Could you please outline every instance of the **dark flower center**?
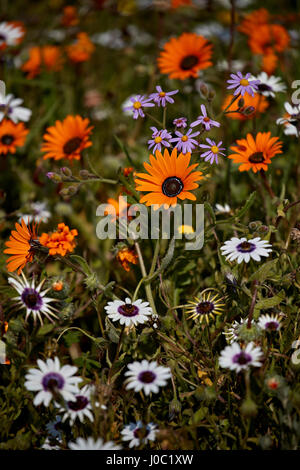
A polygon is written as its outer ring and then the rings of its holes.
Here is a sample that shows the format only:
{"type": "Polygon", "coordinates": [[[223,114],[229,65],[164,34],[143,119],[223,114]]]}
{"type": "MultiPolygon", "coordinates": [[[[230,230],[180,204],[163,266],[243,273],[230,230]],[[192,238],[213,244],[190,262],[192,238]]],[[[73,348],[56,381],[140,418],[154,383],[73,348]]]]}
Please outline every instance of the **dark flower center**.
{"type": "Polygon", "coordinates": [[[78,395],[80,396],[76,396],[76,401],[69,401],[67,402],[68,408],[72,410],[73,411],[79,411],[85,408],[88,404],[88,399],[84,396],[78,395]]]}
{"type": "Polygon", "coordinates": [[[249,160],[250,162],[255,164],[256,163],[260,163],[264,162],[265,159],[262,152],[257,152],[250,155],[249,160]]]}
{"type": "Polygon", "coordinates": [[[269,85],[262,83],[257,85],[259,91],[272,91],[272,87],[269,86],[269,85]]]}
{"type": "Polygon", "coordinates": [[[198,314],[203,315],[211,313],[214,309],[214,305],[212,302],[206,301],[202,301],[204,302],[201,302],[197,305],[196,310],[198,314]]]}
{"type": "Polygon", "coordinates": [[[65,154],[70,154],[76,151],[80,145],[82,140],[78,137],[75,137],[66,142],[64,146],[63,145],[63,150],[65,154]]]}
{"type": "Polygon", "coordinates": [[[188,70],[192,68],[198,64],[199,63],[199,59],[197,56],[193,55],[186,55],[181,61],[180,65],[181,69],[186,70],[188,70]]]}
{"type": "Polygon", "coordinates": [[[243,351],[237,354],[233,357],[233,361],[234,363],[238,363],[240,365],[244,365],[250,362],[252,358],[251,357],[251,356],[243,351]]]}
{"type": "Polygon", "coordinates": [[[56,388],[57,389],[59,390],[63,388],[65,382],[63,377],[58,373],[54,372],[50,372],[43,377],[42,382],[43,387],[45,391],[55,392],[56,388]]]}
{"type": "Polygon", "coordinates": [[[8,145],[12,144],[12,143],[14,140],[14,136],[9,134],[5,134],[1,137],[1,141],[3,145],[8,145]]]}
{"type": "Polygon", "coordinates": [[[43,304],[43,301],[41,296],[35,289],[31,288],[25,288],[21,296],[21,298],[23,302],[26,306],[27,307],[34,310],[40,310],[43,304]]]}
{"type": "Polygon", "coordinates": [[[125,305],[121,305],[118,309],[118,312],[122,315],[126,317],[132,317],[138,315],[139,311],[139,310],[135,305],[129,304],[123,304],[125,305]]]}
{"type": "Polygon", "coordinates": [[[134,438],[135,437],[137,439],[142,439],[146,438],[149,434],[150,430],[145,426],[137,428],[133,431],[134,438]]]}
{"type": "Polygon", "coordinates": [[[265,325],[266,329],[271,330],[277,330],[278,326],[278,323],[274,321],[269,321],[271,322],[267,322],[265,325]]]}
{"type": "Polygon", "coordinates": [[[237,250],[243,253],[251,252],[256,248],[255,244],[254,244],[250,242],[244,241],[237,246],[237,250]]]}
{"type": "Polygon", "coordinates": [[[5,41],[6,39],[6,37],[2,34],[0,34],[0,41],[5,41]]]}
{"type": "Polygon", "coordinates": [[[181,193],[181,190],[182,192],[184,186],[182,182],[177,176],[168,177],[163,183],[162,186],[162,193],[168,197],[174,197],[181,193]]]}
{"type": "Polygon", "coordinates": [[[146,384],[151,383],[155,380],[156,376],[152,371],[144,371],[139,374],[138,378],[141,382],[146,383],[146,384]]]}

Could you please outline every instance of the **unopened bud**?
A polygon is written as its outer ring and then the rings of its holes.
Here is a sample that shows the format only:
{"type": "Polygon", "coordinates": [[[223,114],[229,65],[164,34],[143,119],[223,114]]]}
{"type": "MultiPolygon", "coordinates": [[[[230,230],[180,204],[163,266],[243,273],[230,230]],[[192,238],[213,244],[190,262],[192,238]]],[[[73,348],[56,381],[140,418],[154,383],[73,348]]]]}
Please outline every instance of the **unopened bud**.
{"type": "Polygon", "coordinates": [[[71,196],[75,195],[77,193],[78,189],[78,187],[74,186],[69,186],[67,190],[68,190],[68,195],[71,196]]]}
{"type": "Polygon", "coordinates": [[[61,176],[56,173],[52,172],[48,172],[46,175],[49,179],[55,183],[60,183],[62,180],[61,176]]]}
{"type": "Polygon", "coordinates": [[[212,101],[214,98],[216,94],[214,90],[210,89],[212,90],[209,90],[207,97],[208,101],[212,101]]]}
{"type": "Polygon", "coordinates": [[[238,108],[242,108],[244,106],[245,102],[244,98],[241,97],[238,101],[238,108]]]}
{"type": "Polygon", "coordinates": [[[178,399],[175,398],[170,402],[169,407],[169,415],[171,419],[177,414],[178,414],[181,412],[181,408],[182,408],[181,404],[178,399]]]}
{"type": "Polygon", "coordinates": [[[92,273],[92,274],[86,277],[84,281],[84,282],[86,286],[89,290],[95,290],[99,285],[99,280],[96,274],[97,273],[92,273]]]}
{"type": "Polygon", "coordinates": [[[63,175],[67,177],[71,177],[72,175],[72,171],[67,167],[63,167],[61,168],[60,169],[60,170],[63,175]]]}
{"type": "Polygon", "coordinates": [[[257,406],[255,402],[253,401],[251,397],[247,397],[243,402],[240,408],[240,410],[241,414],[247,418],[253,417],[256,416],[257,412],[257,406]]]}
{"type": "Polygon", "coordinates": [[[204,97],[207,97],[208,96],[208,92],[209,92],[208,88],[205,83],[201,83],[199,88],[200,90],[200,91],[204,97]]]}
{"type": "Polygon", "coordinates": [[[250,106],[246,107],[243,111],[243,114],[247,116],[252,114],[255,110],[256,109],[252,106],[250,106]]]}
{"type": "Polygon", "coordinates": [[[269,227],[265,225],[261,225],[258,229],[258,232],[261,233],[265,234],[268,233],[269,229],[269,227]]]}
{"type": "Polygon", "coordinates": [[[83,179],[88,179],[90,176],[90,174],[88,170],[82,170],[79,172],[79,176],[83,179]]]}

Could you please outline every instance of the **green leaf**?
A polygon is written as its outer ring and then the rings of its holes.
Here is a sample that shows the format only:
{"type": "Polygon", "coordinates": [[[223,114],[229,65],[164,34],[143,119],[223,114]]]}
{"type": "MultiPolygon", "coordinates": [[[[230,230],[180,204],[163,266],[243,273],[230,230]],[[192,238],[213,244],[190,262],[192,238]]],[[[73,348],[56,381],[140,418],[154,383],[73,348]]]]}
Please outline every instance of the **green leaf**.
{"type": "Polygon", "coordinates": [[[114,343],[118,343],[119,341],[119,336],[120,336],[117,330],[107,317],[106,316],[105,323],[105,324],[109,339],[114,343]]]}
{"type": "Polygon", "coordinates": [[[55,325],[56,324],[48,323],[50,324],[46,324],[40,327],[37,333],[38,336],[42,336],[46,335],[52,331],[54,329],[55,325]]]}
{"type": "Polygon", "coordinates": [[[274,307],[281,303],[285,298],[286,296],[285,291],[282,289],[277,295],[269,298],[265,298],[261,300],[260,300],[256,303],[254,311],[254,315],[257,313],[261,310],[269,309],[274,307]]]}
{"type": "Polygon", "coordinates": [[[215,213],[212,207],[209,202],[204,202],[204,208],[210,213],[214,226],[216,223],[216,218],[215,213]]]}
{"type": "Polygon", "coordinates": [[[275,270],[278,259],[276,259],[263,263],[261,267],[250,276],[249,281],[250,282],[254,281],[255,280],[259,281],[260,283],[265,281],[271,274],[274,274],[274,270],[275,270]]]}
{"type": "Polygon", "coordinates": [[[82,268],[84,272],[88,275],[92,274],[92,272],[88,264],[84,258],[78,255],[70,255],[70,259],[76,261],[82,268]]]}

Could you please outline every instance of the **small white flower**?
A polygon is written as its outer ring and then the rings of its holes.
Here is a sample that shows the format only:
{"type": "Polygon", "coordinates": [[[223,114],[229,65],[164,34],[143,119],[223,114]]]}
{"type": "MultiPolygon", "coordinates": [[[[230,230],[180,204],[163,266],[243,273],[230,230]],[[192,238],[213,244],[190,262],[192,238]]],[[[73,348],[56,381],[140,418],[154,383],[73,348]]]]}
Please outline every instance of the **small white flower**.
{"type": "Polygon", "coordinates": [[[65,412],[62,418],[62,423],[68,419],[72,426],[77,418],[83,423],[86,417],[92,422],[94,421],[94,417],[92,411],[91,397],[92,397],[95,391],[95,387],[87,385],[82,388],[77,390],[78,391],[74,394],[75,400],[65,402],[65,408],[58,404],[56,404],[58,407],[60,412],[65,412]]]}
{"type": "Polygon", "coordinates": [[[148,317],[152,315],[152,308],[150,307],[148,302],[144,302],[140,299],[133,302],[128,297],[124,301],[117,300],[108,302],[107,306],[104,307],[109,318],[113,321],[119,321],[121,325],[130,326],[144,323],[149,319],[148,317]]]}
{"type": "Polygon", "coordinates": [[[149,441],[154,441],[156,437],[156,426],[152,423],[145,425],[140,421],[136,423],[131,423],[125,426],[121,432],[123,441],[129,441],[129,448],[136,447],[141,444],[145,444],[149,441]]]}
{"type": "Polygon", "coordinates": [[[300,134],[300,105],[294,106],[287,102],[285,102],[284,105],[286,112],[286,114],[281,118],[277,119],[276,123],[284,125],[284,134],[289,135],[294,135],[299,138],[300,134]]]}
{"type": "Polygon", "coordinates": [[[75,443],[69,443],[68,445],[71,450],[119,450],[122,448],[119,446],[114,444],[114,442],[110,441],[104,443],[102,439],[100,437],[96,440],[93,439],[95,438],[90,437],[86,439],[80,437],[76,439],[75,443]]]}
{"type": "Polygon", "coordinates": [[[221,367],[226,368],[240,372],[241,370],[248,369],[250,366],[259,367],[263,364],[260,361],[262,357],[262,351],[260,347],[255,347],[253,342],[248,343],[245,349],[242,349],[239,344],[235,342],[230,345],[226,346],[224,350],[222,351],[219,359],[219,363],[221,367]]]}
{"type": "Polygon", "coordinates": [[[124,374],[129,378],[126,380],[127,384],[126,389],[132,389],[136,392],[143,390],[146,395],[151,394],[149,392],[158,393],[160,386],[164,386],[167,384],[167,380],[171,377],[171,371],[169,367],[159,366],[156,361],[150,362],[144,359],[142,362],[135,361],[127,366],[129,370],[124,374]]]}
{"type": "Polygon", "coordinates": [[[259,327],[265,330],[271,331],[275,331],[279,330],[281,326],[279,317],[276,315],[270,315],[266,314],[259,317],[258,323],[259,327]]]}
{"type": "MultiPolygon", "coordinates": [[[[238,336],[241,326],[248,320],[242,319],[238,322],[236,319],[228,329],[224,332],[222,333],[225,335],[226,339],[227,342],[231,344],[237,340],[238,340],[238,336]]],[[[253,319],[252,321],[252,325],[254,323],[253,319]]]]}
{"type": "Polygon", "coordinates": [[[38,223],[43,222],[43,223],[47,223],[51,216],[51,214],[47,209],[47,204],[43,202],[32,202],[29,207],[32,213],[30,214],[19,214],[19,221],[20,223],[22,218],[27,225],[33,221],[33,220],[38,223]]]}
{"type": "Polygon", "coordinates": [[[281,77],[271,76],[270,76],[265,72],[264,71],[262,72],[256,76],[251,76],[251,79],[261,80],[257,87],[257,91],[261,94],[267,97],[275,97],[275,93],[280,92],[285,92],[286,90],[286,85],[281,81],[281,77]]]}
{"type": "Polygon", "coordinates": [[[77,371],[77,367],[68,365],[61,366],[57,356],[53,360],[49,358],[45,362],[39,359],[37,360],[38,368],[30,368],[25,377],[25,388],[30,391],[38,392],[33,401],[33,403],[36,407],[42,403],[46,406],[48,406],[54,396],[58,393],[67,401],[76,400],[75,395],[78,389],[78,384],[83,380],[79,377],[75,377],[74,375],[77,371]]]}
{"type": "Polygon", "coordinates": [[[50,440],[49,438],[45,438],[47,439],[45,440],[43,446],[42,444],[41,449],[46,450],[61,450],[61,448],[57,445],[53,444],[52,445],[50,440]]]}
{"type": "Polygon", "coordinates": [[[21,308],[26,308],[26,315],[25,322],[32,313],[35,324],[37,319],[38,318],[42,325],[43,321],[41,314],[45,316],[49,321],[54,322],[51,317],[58,318],[53,311],[58,311],[49,303],[56,300],[45,296],[50,289],[42,290],[45,279],[37,286],[35,284],[35,280],[28,281],[23,272],[22,272],[20,277],[9,277],[8,281],[17,292],[18,292],[19,296],[12,299],[18,301],[21,308]]]}
{"type": "Polygon", "coordinates": [[[216,204],[215,206],[216,212],[221,213],[229,213],[231,212],[231,208],[230,207],[227,203],[223,205],[219,204],[216,204]]]}
{"type": "Polygon", "coordinates": [[[20,27],[14,25],[7,22],[3,22],[1,23],[0,24],[0,46],[4,45],[5,44],[9,46],[13,46],[17,44],[19,38],[20,39],[23,35],[23,33],[20,27]]]}
{"type": "Polygon", "coordinates": [[[4,96],[0,93],[0,120],[1,122],[5,116],[15,123],[19,121],[23,121],[25,122],[29,120],[31,116],[32,112],[30,109],[20,106],[23,102],[23,100],[19,98],[16,98],[11,94],[4,96]]]}
{"type": "Polygon", "coordinates": [[[259,237],[252,239],[248,240],[244,237],[240,239],[236,237],[232,237],[230,240],[225,242],[225,243],[221,248],[222,254],[230,261],[237,260],[239,265],[244,260],[247,264],[251,258],[256,261],[261,261],[261,256],[268,257],[270,252],[272,252],[271,244],[269,244],[267,240],[263,240],[259,237]]]}
{"type": "MultiPolygon", "coordinates": [[[[245,62],[240,60],[233,60],[232,62],[231,60],[231,65],[230,72],[236,72],[242,70],[243,70],[244,66],[245,66],[245,62]]],[[[219,71],[224,71],[228,72],[229,70],[229,62],[226,60],[221,60],[217,62],[216,67],[219,71]]]]}

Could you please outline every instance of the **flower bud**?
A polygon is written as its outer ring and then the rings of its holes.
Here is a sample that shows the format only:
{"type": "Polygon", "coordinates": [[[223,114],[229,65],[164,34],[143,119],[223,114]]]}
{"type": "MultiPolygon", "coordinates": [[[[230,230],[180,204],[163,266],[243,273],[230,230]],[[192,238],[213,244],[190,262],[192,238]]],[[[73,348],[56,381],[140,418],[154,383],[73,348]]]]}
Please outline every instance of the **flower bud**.
{"type": "Polygon", "coordinates": [[[253,401],[251,397],[247,397],[243,402],[240,408],[240,410],[241,414],[247,418],[254,417],[257,415],[257,406],[255,402],[253,401]]]}
{"type": "Polygon", "coordinates": [[[84,281],[84,282],[86,286],[89,290],[96,290],[99,285],[99,280],[96,274],[97,273],[92,273],[92,274],[86,277],[84,281]]]}
{"type": "Polygon", "coordinates": [[[238,101],[238,108],[242,108],[244,106],[245,102],[244,98],[241,97],[238,101]]]}
{"type": "Polygon", "coordinates": [[[83,179],[87,179],[91,176],[88,170],[82,170],[79,172],[79,176],[83,179]]]}
{"type": "Polygon", "coordinates": [[[72,171],[67,167],[64,167],[60,168],[60,170],[63,176],[70,177],[72,176],[72,171]]]}
{"type": "Polygon", "coordinates": [[[269,227],[265,225],[261,225],[258,229],[258,232],[262,234],[264,234],[268,233],[269,229],[269,227]]]}
{"type": "Polygon", "coordinates": [[[169,407],[169,416],[171,420],[175,415],[180,413],[182,408],[181,404],[178,399],[175,399],[175,398],[170,402],[169,407]]]}
{"type": "Polygon", "coordinates": [[[69,186],[67,190],[68,190],[68,196],[72,196],[71,197],[75,195],[76,194],[78,190],[78,186],[72,186],[74,185],[70,186],[69,186]]]}
{"type": "Polygon", "coordinates": [[[255,110],[256,109],[252,106],[250,106],[246,107],[243,111],[243,114],[247,116],[252,114],[255,110]]]}
{"type": "Polygon", "coordinates": [[[55,183],[59,183],[62,182],[62,179],[60,175],[56,173],[52,172],[48,172],[46,175],[49,179],[55,183]]]}
{"type": "Polygon", "coordinates": [[[248,328],[248,321],[246,320],[241,326],[239,330],[239,336],[238,334],[239,339],[247,343],[249,342],[258,340],[262,335],[263,331],[258,325],[253,322],[251,322],[251,326],[252,327],[248,328]]]}

